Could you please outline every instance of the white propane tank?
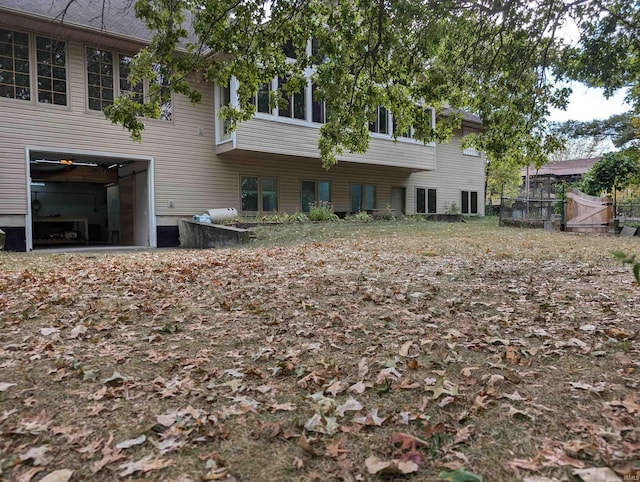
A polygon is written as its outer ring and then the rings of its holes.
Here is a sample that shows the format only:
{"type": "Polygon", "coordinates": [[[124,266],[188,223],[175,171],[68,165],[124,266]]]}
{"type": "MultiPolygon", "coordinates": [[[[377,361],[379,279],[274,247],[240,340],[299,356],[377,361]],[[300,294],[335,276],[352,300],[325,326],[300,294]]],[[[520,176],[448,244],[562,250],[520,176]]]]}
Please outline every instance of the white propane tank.
{"type": "Polygon", "coordinates": [[[237,217],[239,212],[234,208],[218,208],[214,209],[209,209],[208,212],[212,223],[219,223],[223,221],[232,219],[237,217]]]}

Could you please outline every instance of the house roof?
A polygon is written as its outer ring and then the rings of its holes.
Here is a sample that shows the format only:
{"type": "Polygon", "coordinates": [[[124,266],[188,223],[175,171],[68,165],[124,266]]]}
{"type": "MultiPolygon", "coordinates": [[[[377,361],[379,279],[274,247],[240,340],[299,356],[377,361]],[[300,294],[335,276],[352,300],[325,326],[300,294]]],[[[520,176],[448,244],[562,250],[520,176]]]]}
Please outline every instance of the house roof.
{"type": "Polygon", "coordinates": [[[17,0],[0,0],[0,11],[4,10],[33,17],[35,19],[54,21],[73,27],[79,27],[114,36],[138,40],[147,43],[153,37],[144,22],[136,17],[133,10],[134,0],[17,0]]]}
{"type": "MultiPolygon", "coordinates": [[[[586,173],[601,157],[596,157],[592,158],[588,158],[549,162],[536,170],[534,165],[529,166],[529,175],[535,175],[539,176],[548,175],[560,176],[581,175],[586,173]]],[[[526,167],[521,170],[521,176],[527,176],[527,169],[526,167]]]]}

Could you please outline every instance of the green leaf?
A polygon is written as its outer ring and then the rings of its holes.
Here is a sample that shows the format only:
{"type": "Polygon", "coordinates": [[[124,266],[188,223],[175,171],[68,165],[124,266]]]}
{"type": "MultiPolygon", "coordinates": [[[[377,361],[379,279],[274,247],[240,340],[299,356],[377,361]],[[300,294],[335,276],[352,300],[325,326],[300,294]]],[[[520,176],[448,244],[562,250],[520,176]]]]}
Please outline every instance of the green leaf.
{"type": "Polygon", "coordinates": [[[452,472],[441,472],[438,476],[438,480],[444,481],[455,482],[483,482],[483,478],[481,476],[468,472],[463,468],[462,468],[452,472]]]}

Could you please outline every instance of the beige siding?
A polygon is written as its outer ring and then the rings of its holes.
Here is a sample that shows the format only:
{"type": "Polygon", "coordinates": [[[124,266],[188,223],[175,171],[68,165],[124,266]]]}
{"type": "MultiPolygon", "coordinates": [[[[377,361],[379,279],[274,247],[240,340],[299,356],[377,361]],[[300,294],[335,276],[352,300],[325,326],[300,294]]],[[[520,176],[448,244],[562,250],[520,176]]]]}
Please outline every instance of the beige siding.
{"type": "MultiPolygon", "coordinates": [[[[176,225],[178,217],[189,217],[210,208],[233,207],[240,210],[240,176],[278,177],[279,183],[279,210],[283,212],[301,211],[300,183],[305,180],[314,181],[327,180],[331,182],[333,204],[336,211],[351,211],[350,183],[376,184],[376,207],[383,209],[390,200],[392,187],[407,187],[407,211],[415,210],[415,186],[437,187],[439,211],[444,211],[444,203],[460,202],[460,190],[478,190],[480,205],[484,186],[484,163],[482,159],[461,154],[459,138],[447,145],[427,146],[399,141],[372,139],[369,152],[365,156],[346,154],[338,165],[327,171],[321,167],[317,152],[318,129],[258,119],[238,125],[236,149],[223,156],[216,156],[213,87],[205,83],[198,84],[204,94],[203,103],[194,106],[183,96],[174,96],[173,121],[147,120],[142,143],[133,142],[126,131],[104,119],[103,113],[88,111],[86,105],[86,77],[84,53],[86,44],[75,40],[68,42],[69,106],[64,107],[0,98],[0,221],[7,225],[24,225],[28,198],[25,147],[56,151],[95,152],[154,159],[155,210],[158,225],[176,225]]],[[[35,84],[35,66],[31,63],[32,85],[35,84]]]]}
{"type": "Polygon", "coordinates": [[[436,145],[437,166],[434,171],[412,174],[407,185],[407,209],[408,213],[414,213],[416,208],[416,201],[415,196],[417,187],[436,189],[437,213],[444,213],[454,202],[459,211],[461,207],[461,191],[478,191],[478,215],[484,215],[484,190],[485,160],[484,156],[471,156],[462,154],[461,134],[458,130],[450,142],[436,145]]]}
{"type": "MultiPolygon", "coordinates": [[[[316,127],[294,124],[272,120],[254,118],[238,125],[236,136],[236,147],[242,150],[294,156],[301,156],[313,158],[319,158],[317,143],[320,130],[316,127]]],[[[360,163],[401,167],[416,170],[427,170],[435,168],[435,147],[401,140],[394,142],[390,139],[371,138],[368,151],[364,155],[348,153],[344,153],[338,160],[360,163]]]]}
{"type": "MultiPolygon", "coordinates": [[[[221,181],[215,174],[213,163],[214,149],[213,88],[207,84],[201,84],[204,94],[203,102],[193,107],[186,97],[175,96],[173,104],[173,122],[149,119],[141,143],[133,142],[126,131],[106,120],[102,113],[86,110],[86,74],[84,64],[85,44],[68,42],[68,67],[70,102],[68,107],[53,106],[11,99],[0,99],[0,174],[0,214],[26,214],[27,203],[25,146],[59,151],[66,149],[77,151],[113,153],[154,158],[155,172],[156,214],[188,215],[215,203],[214,191],[221,181]],[[176,203],[173,209],[166,207],[170,198],[176,203]]],[[[35,69],[32,64],[32,84],[35,69]]]]}
{"type": "Polygon", "coordinates": [[[384,208],[390,200],[391,187],[405,185],[411,173],[405,169],[384,166],[366,165],[356,163],[340,162],[335,166],[328,170],[321,167],[320,161],[306,158],[279,160],[271,160],[246,158],[231,160],[237,173],[231,183],[235,193],[235,203],[226,207],[234,207],[240,211],[241,207],[239,185],[241,176],[254,176],[274,178],[278,179],[279,191],[279,211],[291,213],[302,210],[300,195],[302,181],[331,181],[331,198],[335,211],[347,212],[351,211],[350,186],[353,183],[372,184],[376,186],[376,208],[384,208]]]}

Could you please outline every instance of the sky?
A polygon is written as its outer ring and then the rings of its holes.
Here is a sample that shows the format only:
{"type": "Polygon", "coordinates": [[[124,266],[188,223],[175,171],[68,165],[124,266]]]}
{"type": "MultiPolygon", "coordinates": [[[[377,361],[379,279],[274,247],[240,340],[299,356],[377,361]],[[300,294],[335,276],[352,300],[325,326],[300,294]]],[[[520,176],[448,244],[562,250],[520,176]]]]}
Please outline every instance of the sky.
{"type": "Polygon", "coordinates": [[[617,91],[614,96],[608,99],[603,96],[602,89],[588,88],[582,84],[572,81],[571,86],[573,92],[570,98],[568,107],[566,111],[552,109],[549,120],[553,121],[562,122],[567,120],[588,121],[596,119],[606,119],[612,115],[627,112],[631,107],[624,102],[625,91],[617,91]]]}

